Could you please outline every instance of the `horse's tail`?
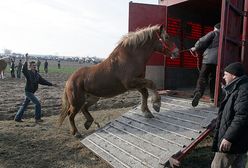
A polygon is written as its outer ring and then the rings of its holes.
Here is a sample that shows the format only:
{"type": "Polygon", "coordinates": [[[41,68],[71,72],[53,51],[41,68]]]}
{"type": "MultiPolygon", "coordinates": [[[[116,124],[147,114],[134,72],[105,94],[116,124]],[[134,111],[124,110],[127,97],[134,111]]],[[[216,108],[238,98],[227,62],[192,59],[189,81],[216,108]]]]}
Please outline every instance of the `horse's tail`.
{"type": "Polygon", "coordinates": [[[62,100],[62,107],[59,119],[59,126],[61,126],[64,120],[68,114],[68,113],[70,106],[69,101],[68,103],[68,98],[66,93],[66,89],[65,88],[63,93],[62,100]]]}

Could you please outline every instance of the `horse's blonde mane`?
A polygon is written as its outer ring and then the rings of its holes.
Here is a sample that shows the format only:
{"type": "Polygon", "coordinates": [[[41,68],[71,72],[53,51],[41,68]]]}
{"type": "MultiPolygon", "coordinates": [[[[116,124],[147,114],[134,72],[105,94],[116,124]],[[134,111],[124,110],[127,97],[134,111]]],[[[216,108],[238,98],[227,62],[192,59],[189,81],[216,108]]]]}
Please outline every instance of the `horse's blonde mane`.
{"type": "Polygon", "coordinates": [[[159,25],[154,25],[156,26],[149,26],[145,28],[141,29],[136,30],[138,31],[128,33],[128,34],[122,37],[122,38],[119,42],[120,45],[125,47],[128,46],[133,46],[135,48],[139,46],[140,46],[144,45],[147,41],[148,40],[152,38],[154,31],[158,30],[159,29],[159,25]]]}

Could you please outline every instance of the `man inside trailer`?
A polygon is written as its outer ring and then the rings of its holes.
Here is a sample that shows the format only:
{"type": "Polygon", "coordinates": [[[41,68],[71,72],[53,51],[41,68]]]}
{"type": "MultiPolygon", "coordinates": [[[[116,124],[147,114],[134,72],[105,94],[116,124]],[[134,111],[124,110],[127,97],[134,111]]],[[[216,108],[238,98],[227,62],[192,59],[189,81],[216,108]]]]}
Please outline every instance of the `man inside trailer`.
{"type": "Polygon", "coordinates": [[[209,81],[210,97],[211,102],[215,101],[214,100],[215,85],[216,71],[217,61],[218,55],[219,37],[220,23],[219,23],[214,26],[214,30],[208,33],[204,36],[199,39],[195,44],[195,46],[191,48],[191,51],[195,52],[204,51],[203,56],[202,65],[195,90],[194,92],[194,96],[192,102],[192,106],[195,107],[198,105],[200,99],[203,95],[206,87],[209,81]]]}

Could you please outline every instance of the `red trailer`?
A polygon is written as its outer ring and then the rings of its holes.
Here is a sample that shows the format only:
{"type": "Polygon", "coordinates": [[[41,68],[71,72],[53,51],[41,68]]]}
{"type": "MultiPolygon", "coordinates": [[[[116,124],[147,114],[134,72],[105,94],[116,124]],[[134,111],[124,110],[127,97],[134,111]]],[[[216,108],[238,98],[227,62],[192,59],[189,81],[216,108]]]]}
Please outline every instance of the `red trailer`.
{"type": "MultiPolygon", "coordinates": [[[[218,83],[221,82],[224,67],[230,63],[236,61],[241,61],[245,66],[247,73],[248,71],[248,22],[247,20],[248,0],[206,0],[202,1],[196,0],[160,0],[158,5],[139,4],[130,2],[129,7],[129,31],[134,31],[138,28],[156,24],[165,24],[168,32],[178,46],[180,50],[188,49],[192,47],[197,40],[208,32],[212,30],[215,24],[221,22],[220,38],[218,56],[218,64],[217,69],[215,103],[217,102],[219,87],[218,83]]],[[[198,74],[197,65],[197,58],[193,57],[189,52],[182,52],[179,59],[173,60],[169,58],[165,58],[161,55],[154,53],[147,65],[146,70],[146,77],[153,80],[157,85],[159,89],[175,89],[194,88],[195,86],[198,74]]]]}

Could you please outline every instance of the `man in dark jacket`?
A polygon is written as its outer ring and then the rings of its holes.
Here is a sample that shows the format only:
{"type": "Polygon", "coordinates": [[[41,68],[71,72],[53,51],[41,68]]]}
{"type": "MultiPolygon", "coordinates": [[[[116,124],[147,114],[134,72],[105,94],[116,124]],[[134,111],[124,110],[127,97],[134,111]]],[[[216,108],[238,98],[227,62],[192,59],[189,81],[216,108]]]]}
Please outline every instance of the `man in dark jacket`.
{"type": "Polygon", "coordinates": [[[248,94],[248,77],[244,73],[244,69],[241,63],[236,62],[226,66],[223,79],[225,80],[226,84],[223,89],[225,90],[226,94],[224,99],[221,103],[219,109],[216,125],[216,130],[213,142],[213,151],[216,152],[214,158],[212,162],[211,168],[230,168],[228,167],[237,168],[245,168],[246,159],[247,159],[246,153],[248,150],[248,94]]]}
{"type": "Polygon", "coordinates": [[[219,23],[214,26],[214,30],[210,32],[201,38],[196,42],[195,46],[191,48],[191,51],[195,52],[204,51],[203,56],[202,65],[197,83],[196,88],[194,92],[194,98],[193,96],[192,106],[194,107],[198,105],[200,99],[203,95],[207,84],[208,84],[208,78],[209,80],[210,95],[210,99],[213,103],[214,98],[215,86],[216,70],[218,55],[219,37],[219,33],[220,25],[219,23]]]}
{"type": "Polygon", "coordinates": [[[37,90],[38,88],[38,84],[50,86],[58,86],[55,84],[53,84],[47,81],[43,78],[40,75],[37,71],[35,62],[33,61],[30,62],[30,69],[32,70],[28,70],[27,64],[28,62],[28,54],[26,54],[26,62],[24,63],[22,71],[26,79],[25,94],[26,97],[25,98],[24,102],[18,111],[16,115],[14,120],[17,122],[22,122],[22,118],[23,114],[27,107],[30,101],[32,101],[35,105],[35,121],[37,122],[41,122],[44,120],[41,120],[41,107],[40,103],[38,99],[34,94],[37,90]]]}

